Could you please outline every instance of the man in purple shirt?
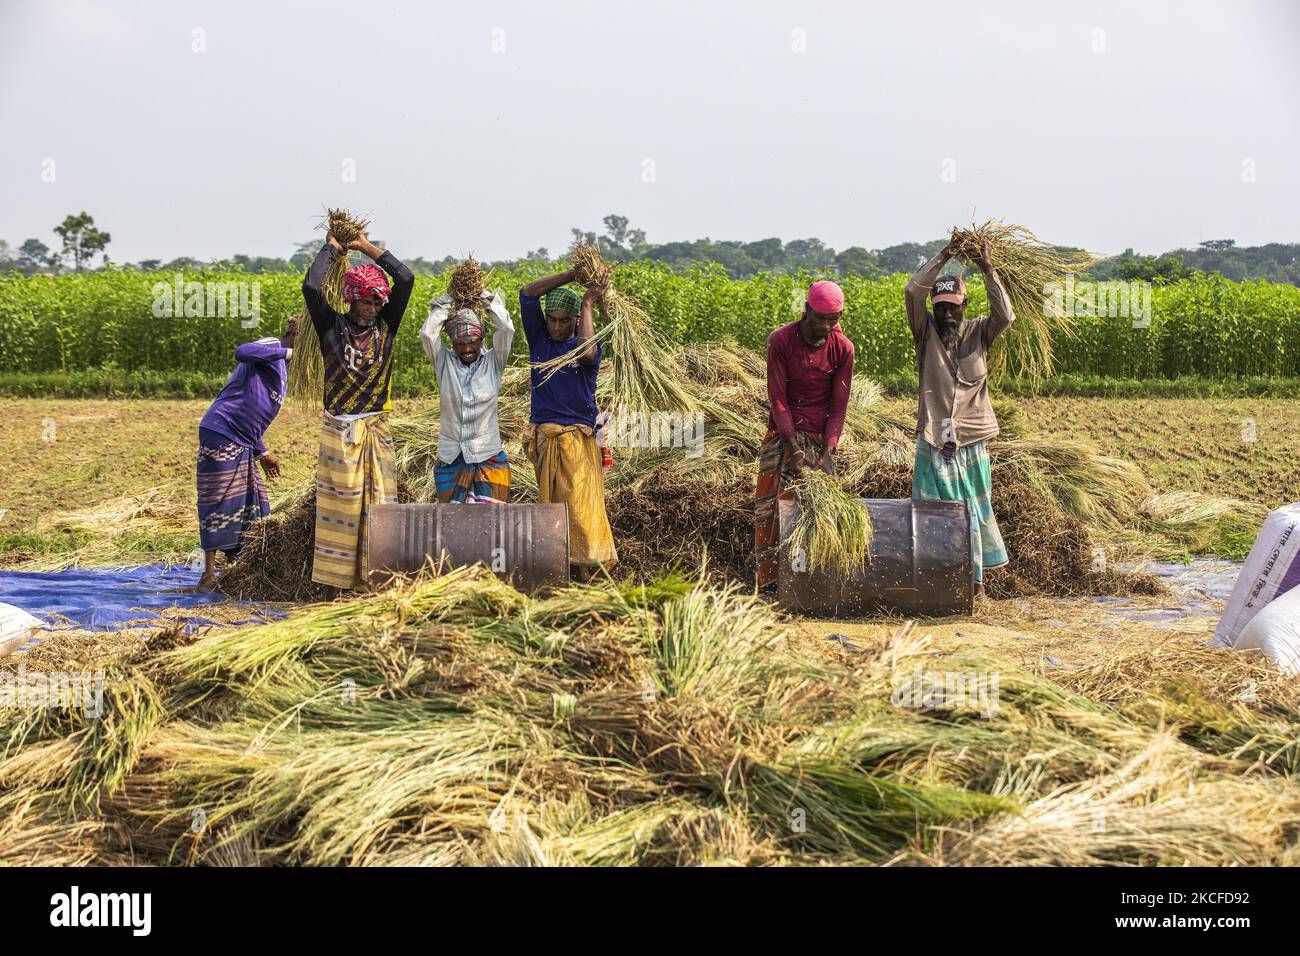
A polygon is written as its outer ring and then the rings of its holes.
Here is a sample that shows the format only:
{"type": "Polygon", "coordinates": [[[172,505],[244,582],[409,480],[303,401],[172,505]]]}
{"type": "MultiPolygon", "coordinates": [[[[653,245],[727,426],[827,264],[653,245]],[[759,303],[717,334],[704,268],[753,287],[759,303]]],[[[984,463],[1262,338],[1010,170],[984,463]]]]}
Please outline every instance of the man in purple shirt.
{"type": "Polygon", "coordinates": [[[265,485],[255,463],[259,462],[268,477],[280,476],[279,463],[268,451],[262,436],[279,411],[287,391],[287,364],[297,332],[296,320],[290,318],[287,331],[281,339],[265,338],[241,345],[235,350],[236,368],[200,422],[197,470],[197,489],[200,541],[206,563],[197,590],[210,592],[217,589],[216,552],[223,551],[230,560],[239,552],[246,526],[270,513],[265,485]]]}

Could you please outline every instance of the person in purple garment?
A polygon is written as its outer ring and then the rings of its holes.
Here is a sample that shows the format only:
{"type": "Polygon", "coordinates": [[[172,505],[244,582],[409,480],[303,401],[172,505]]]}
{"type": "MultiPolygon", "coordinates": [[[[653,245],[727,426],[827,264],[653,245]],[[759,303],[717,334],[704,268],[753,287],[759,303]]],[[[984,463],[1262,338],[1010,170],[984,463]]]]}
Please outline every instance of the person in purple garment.
{"type": "Polygon", "coordinates": [[[196,472],[200,543],[204,553],[204,570],[196,590],[207,592],[217,590],[216,552],[220,551],[232,560],[241,548],[243,535],[248,525],[270,513],[265,485],[256,465],[271,479],[280,476],[280,464],[268,450],[262,436],[279,411],[287,391],[287,364],[297,333],[297,320],[291,317],[285,335],[279,339],[268,337],[240,345],[235,352],[236,368],[203,417],[199,427],[199,446],[196,472]]]}

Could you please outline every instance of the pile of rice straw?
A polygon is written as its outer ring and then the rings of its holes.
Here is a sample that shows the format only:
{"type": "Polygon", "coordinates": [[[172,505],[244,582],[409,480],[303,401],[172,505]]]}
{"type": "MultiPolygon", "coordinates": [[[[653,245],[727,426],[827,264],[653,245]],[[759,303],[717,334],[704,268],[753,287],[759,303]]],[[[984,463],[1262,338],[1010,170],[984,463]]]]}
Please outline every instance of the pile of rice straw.
{"type": "Polygon", "coordinates": [[[861,572],[869,561],[872,530],[869,512],[859,501],[845,491],[834,477],[816,468],[805,468],[793,485],[800,510],[793,530],[785,545],[788,559],[812,573],[827,571],[848,577],[861,572]]]}
{"type": "MultiPolygon", "coordinates": [[[[322,400],[324,382],[324,362],[314,325],[304,307],[298,318],[298,335],[288,368],[288,397],[305,410],[318,409],[322,400]]],[[[370,221],[355,218],[344,209],[327,209],[326,219],[320,225],[344,247],[362,236],[368,227],[370,221]]],[[[323,291],[328,302],[338,312],[346,311],[342,293],[343,277],[349,267],[349,258],[346,251],[332,262],[323,280],[323,291]]]]}
{"type": "Polygon", "coordinates": [[[1017,320],[1004,336],[1005,345],[989,354],[990,370],[997,375],[1005,371],[1037,378],[1050,375],[1053,367],[1052,333],[1070,335],[1073,324],[1068,311],[1049,298],[1048,289],[1053,282],[1064,285],[1067,275],[1084,273],[1097,261],[1097,257],[1085,251],[1070,250],[1045,243],[1026,227],[988,220],[981,225],[951,232],[957,256],[970,266],[981,256],[984,243],[988,242],[991,265],[1006,291],[1017,320]]]}
{"type": "Polygon", "coordinates": [[[351,602],[312,607],[275,624],[222,630],[107,671],[103,714],[88,718],[80,708],[5,708],[0,718],[0,864],[38,861],[282,865],[1030,864],[1125,865],[1295,864],[1300,815],[1300,714],[1295,687],[1270,680],[1262,662],[1198,646],[1167,657],[1159,645],[1119,665],[1139,679],[1135,686],[1109,663],[1046,675],[983,653],[940,654],[911,623],[854,651],[820,657],[794,651],[790,626],[771,608],[733,586],[717,588],[669,575],[638,584],[571,587],[529,598],[478,566],[406,582],[351,602]],[[997,677],[950,700],[929,697],[933,674],[997,677]],[[1247,677],[1258,682],[1257,702],[1232,698],[1247,677]]]}

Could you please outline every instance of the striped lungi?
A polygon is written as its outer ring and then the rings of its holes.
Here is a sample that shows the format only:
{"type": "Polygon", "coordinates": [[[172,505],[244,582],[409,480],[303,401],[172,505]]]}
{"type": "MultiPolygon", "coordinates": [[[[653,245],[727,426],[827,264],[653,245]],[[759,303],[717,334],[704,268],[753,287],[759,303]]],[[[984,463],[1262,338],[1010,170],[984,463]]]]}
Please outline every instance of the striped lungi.
{"type": "Polygon", "coordinates": [[[365,585],[367,573],[365,562],[368,527],[366,516],[371,506],[398,502],[393,441],[389,432],[387,413],[346,422],[340,421],[325,413],[323,417],[316,473],[316,521],[312,581],[339,588],[357,588],[365,585]]]}
{"type": "Polygon", "coordinates": [[[249,524],[269,514],[270,509],[264,481],[256,462],[254,450],[217,432],[201,427],[199,431],[199,445],[196,473],[200,545],[204,551],[222,551],[232,559],[241,547],[243,533],[249,524]]]}
{"type": "Polygon", "coordinates": [[[976,583],[982,583],[984,569],[1000,567],[1008,563],[1008,556],[991,504],[991,465],[986,440],[956,449],[951,461],[946,460],[941,449],[930,444],[922,438],[917,438],[912,493],[914,499],[931,500],[966,501],[971,516],[972,558],[976,583]]]}
{"type": "Polygon", "coordinates": [[[503,504],[508,502],[511,476],[509,462],[504,451],[500,451],[494,456],[478,463],[470,464],[466,462],[462,453],[450,464],[439,463],[435,469],[436,496],[439,503],[496,503],[503,504]]]}
{"type": "MultiPolygon", "coordinates": [[[[770,588],[776,583],[779,552],[777,502],[781,499],[792,500],[795,494],[787,486],[795,476],[788,468],[795,448],[783,442],[775,429],[769,429],[759,449],[759,470],[755,493],[755,533],[754,537],[756,586],[760,589],[770,588]]],[[[825,446],[820,434],[796,430],[796,445],[803,450],[808,466],[814,465],[824,452],[825,446]]]]}
{"type": "Polygon", "coordinates": [[[570,563],[588,571],[613,565],[618,559],[605,504],[602,454],[593,429],[584,425],[564,425],[557,423],[528,424],[525,430],[524,444],[526,453],[534,464],[538,486],[538,501],[542,503],[562,502],[568,505],[570,548],[570,563]]]}

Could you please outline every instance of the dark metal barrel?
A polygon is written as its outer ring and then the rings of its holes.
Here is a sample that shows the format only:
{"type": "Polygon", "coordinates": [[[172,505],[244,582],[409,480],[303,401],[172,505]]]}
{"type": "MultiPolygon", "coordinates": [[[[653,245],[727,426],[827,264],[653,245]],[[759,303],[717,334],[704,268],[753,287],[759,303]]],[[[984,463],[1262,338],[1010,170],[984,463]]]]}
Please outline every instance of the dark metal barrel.
{"type": "Polygon", "coordinates": [[[566,504],[446,505],[414,503],[375,506],[368,512],[368,562],[371,583],[381,583],[392,572],[415,572],[430,559],[447,561],[452,566],[465,566],[480,562],[519,588],[528,592],[544,586],[561,586],[569,583],[569,542],[566,504]]]}
{"type": "MultiPolygon", "coordinates": [[[[814,573],[793,571],[789,555],[782,550],[778,571],[778,601],[787,608],[815,615],[854,616],[878,612],[934,616],[971,613],[974,587],[971,547],[970,515],[965,502],[916,500],[857,499],[869,512],[873,528],[870,565],[849,577],[825,571],[814,573]]],[[[783,543],[792,531],[799,512],[797,501],[779,500],[778,507],[780,538],[783,543]]]]}

